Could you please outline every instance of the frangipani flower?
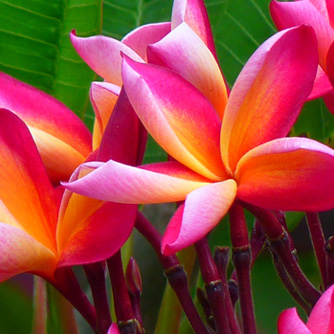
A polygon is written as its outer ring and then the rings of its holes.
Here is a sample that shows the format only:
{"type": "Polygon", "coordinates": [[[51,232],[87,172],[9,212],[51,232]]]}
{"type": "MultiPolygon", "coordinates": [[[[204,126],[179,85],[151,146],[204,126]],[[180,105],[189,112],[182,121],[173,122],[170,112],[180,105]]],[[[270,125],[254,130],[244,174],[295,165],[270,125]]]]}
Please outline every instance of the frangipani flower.
{"type": "Polygon", "coordinates": [[[334,333],[334,285],[333,285],[325,291],[316,304],[312,310],[310,315],[306,324],[299,318],[296,308],[287,309],[280,314],[278,322],[278,334],[330,334],[334,333]]]}
{"type": "MultiPolygon", "coordinates": [[[[191,84],[174,72],[162,67],[136,62],[124,56],[123,71],[124,86],[130,101],[149,133],[176,161],[146,165],[139,168],[123,165],[111,160],[106,163],[91,162],[81,166],[80,171],[88,175],[66,185],[71,190],[94,198],[123,203],[159,203],[185,200],[173,217],[164,236],[162,249],[165,254],[173,253],[199,240],[215,226],[229,209],[235,198],[267,209],[304,211],[325,210],[334,206],[332,169],[334,165],[334,151],[322,144],[305,138],[281,138],[287,135],[312,87],[318,63],[315,37],[312,29],[304,26],[279,32],[263,44],[250,59],[240,74],[232,90],[221,122],[219,113],[205,96],[191,84]]],[[[174,54],[178,53],[178,44],[175,45],[174,54]]]]}
{"type": "MultiPolygon", "coordinates": [[[[120,87],[123,81],[121,74],[122,53],[139,62],[164,62],[170,57],[167,46],[161,59],[158,52],[155,52],[155,58],[147,47],[165,38],[165,43],[184,43],[178,54],[172,53],[173,64],[173,70],[195,85],[205,96],[219,104],[218,110],[224,109],[227,98],[227,92],[222,75],[216,62],[216,53],[211,29],[203,0],[174,0],[171,22],[144,25],[131,32],[120,41],[106,36],[96,36],[85,38],[77,37],[73,31],[70,40],[78,53],[90,67],[106,81],[120,87]],[[211,71],[201,71],[203,59],[207,62],[207,66],[211,71]],[[183,62],[184,57],[189,59],[187,63],[183,62]],[[179,39],[174,42],[174,38],[179,39]],[[174,29],[178,31],[173,33],[174,29]]],[[[168,67],[172,64],[167,63],[163,65],[168,67]]],[[[158,49],[160,44],[155,44],[158,49]]]]}
{"type": "Polygon", "coordinates": [[[48,174],[53,183],[58,184],[62,180],[68,180],[70,176],[78,165],[84,162],[92,150],[92,136],[88,129],[80,119],[69,109],[63,104],[51,96],[31,86],[13,78],[6,74],[0,72],[0,108],[8,109],[17,115],[27,124],[37,146],[40,154],[48,172],[48,174]]]}
{"type": "Polygon", "coordinates": [[[136,206],[102,202],[74,194],[66,190],[63,196],[61,187],[55,188],[51,184],[35,144],[28,129],[22,120],[8,110],[0,109],[0,116],[0,216],[0,282],[20,273],[29,272],[39,275],[54,283],[56,269],[61,267],[100,261],[105,259],[114,254],[124,243],[131,231],[136,212],[136,206]]]}
{"type": "Polygon", "coordinates": [[[284,2],[273,0],[270,4],[270,9],[271,15],[276,26],[280,30],[304,24],[310,25],[315,31],[318,40],[319,66],[314,88],[308,99],[313,99],[319,97],[324,97],[324,101],[331,112],[334,112],[334,28],[334,10],[333,1],[329,0],[304,0],[284,2]]]}

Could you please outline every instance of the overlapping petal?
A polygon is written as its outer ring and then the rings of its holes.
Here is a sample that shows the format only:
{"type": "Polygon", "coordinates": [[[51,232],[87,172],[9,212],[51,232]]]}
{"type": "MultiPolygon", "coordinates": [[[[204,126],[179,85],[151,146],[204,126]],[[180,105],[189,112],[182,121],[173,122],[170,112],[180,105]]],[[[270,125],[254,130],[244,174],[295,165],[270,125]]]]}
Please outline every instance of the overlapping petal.
{"type": "Polygon", "coordinates": [[[66,188],[79,194],[107,201],[130,204],[142,204],[172,202],[184,200],[187,195],[192,191],[210,182],[194,172],[175,162],[147,165],[141,168],[124,165],[111,160],[106,163],[93,162],[84,164],[79,167],[79,174],[85,176],[73,182],[66,183],[66,188]]]}
{"type": "Polygon", "coordinates": [[[227,92],[224,80],[217,62],[211,52],[198,35],[193,32],[185,22],[183,22],[164,38],[160,41],[148,47],[147,51],[149,63],[158,65],[169,68],[179,74],[184,78],[191,83],[210,100],[221,119],[222,118],[227,100],[227,92]]]}
{"type": "Polygon", "coordinates": [[[25,272],[32,272],[37,273],[46,277],[50,277],[50,273],[54,271],[56,264],[56,256],[50,249],[41,243],[24,230],[18,227],[9,225],[0,221],[0,250],[1,254],[0,261],[0,282],[4,281],[18,274],[25,272]]]}
{"type": "Polygon", "coordinates": [[[93,151],[99,146],[105,129],[111,114],[113,110],[119,95],[120,91],[120,87],[116,85],[110,83],[104,82],[93,82],[91,86],[90,93],[90,98],[95,114],[95,118],[93,136],[93,151]]]}
{"type": "Polygon", "coordinates": [[[183,164],[206,177],[216,180],[227,176],[220,158],[219,147],[220,120],[210,102],[194,87],[177,74],[161,67],[135,62],[125,57],[123,65],[123,77],[125,89],[130,101],[147,130],[153,137],[170,155],[183,164]],[[185,99],[188,96],[192,98],[185,99]]]}
{"type": "Polygon", "coordinates": [[[127,55],[137,61],[144,61],[138,54],[125,44],[115,39],[101,35],[84,38],[76,36],[74,30],[70,35],[73,46],[82,58],[93,70],[107,81],[120,86],[122,85],[121,70],[121,52],[127,55]]]}
{"type": "Polygon", "coordinates": [[[48,178],[44,167],[36,147],[26,126],[17,116],[6,110],[0,109],[0,167],[1,171],[0,176],[0,196],[2,204],[13,216],[20,225],[21,229],[28,233],[45,246],[55,251],[56,247],[55,242],[52,237],[55,230],[55,224],[57,217],[57,209],[59,202],[59,195],[53,188],[48,178]]]}
{"type": "Polygon", "coordinates": [[[329,48],[334,39],[334,31],[330,24],[327,20],[325,16],[321,14],[311,2],[307,0],[302,0],[298,1],[286,2],[271,1],[270,7],[272,18],[279,30],[284,29],[303,24],[308,24],[314,29],[318,40],[319,56],[320,65],[326,70],[326,56],[329,48]]]}
{"type": "Polygon", "coordinates": [[[174,0],[172,12],[172,29],[176,28],[179,25],[183,22],[186,22],[190,27],[203,41],[208,47],[211,51],[214,56],[216,57],[215,47],[210,24],[207,12],[203,0],[174,0]]]}
{"type": "Polygon", "coordinates": [[[231,92],[225,111],[221,133],[221,146],[222,158],[226,166],[233,172],[238,161],[246,152],[260,144],[279,137],[286,136],[297,117],[303,104],[312,89],[318,62],[318,56],[316,50],[316,40],[313,30],[305,25],[277,33],[260,46],[247,63],[240,74],[231,92]]]}
{"type": "Polygon", "coordinates": [[[213,229],[227,212],[235,199],[237,187],[235,181],[231,179],[222,182],[218,182],[203,186],[189,193],[186,198],[185,203],[181,205],[168,225],[162,241],[162,253],[166,255],[172,254],[194,243],[203,237],[213,229]]]}
{"type": "Polygon", "coordinates": [[[250,151],[239,161],[235,175],[238,185],[238,198],[255,205],[269,209],[289,211],[321,211],[330,209],[334,207],[334,181],[332,172],[334,167],[334,151],[325,145],[309,139],[303,138],[285,138],[272,141],[259,146],[250,151]]]}
{"type": "Polygon", "coordinates": [[[307,322],[307,326],[311,331],[312,333],[327,334],[334,334],[334,285],[333,285],[325,291],[321,297],[312,310],[312,311],[307,322]]]}
{"type": "Polygon", "coordinates": [[[43,92],[35,88],[13,78],[3,73],[0,73],[0,108],[4,108],[8,109],[20,117],[29,127],[37,144],[39,151],[46,166],[50,177],[55,182],[68,179],[70,175],[78,164],[82,163],[91,151],[91,135],[89,131],[82,121],[70,110],[60,102],[43,92]],[[59,161],[63,162],[59,167],[59,161]]]}
{"type": "Polygon", "coordinates": [[[122,43],[128,46],[133,50],[143,59],[147,61],[146,47],[150,44],[155,43],[159,41],[171,31],[171,22],[165,22],[163,23],[159,23],[143,25],[132,31],[128,34],[122,39],[122,43]]]}
{"type": "Polygon", "coordinates": [[[281,334],[313,334],[302,321],[298,315],[297,312],[296,308],[292,308],[282,312],[279,317],[278,324],[278,333],[281,334]]]}

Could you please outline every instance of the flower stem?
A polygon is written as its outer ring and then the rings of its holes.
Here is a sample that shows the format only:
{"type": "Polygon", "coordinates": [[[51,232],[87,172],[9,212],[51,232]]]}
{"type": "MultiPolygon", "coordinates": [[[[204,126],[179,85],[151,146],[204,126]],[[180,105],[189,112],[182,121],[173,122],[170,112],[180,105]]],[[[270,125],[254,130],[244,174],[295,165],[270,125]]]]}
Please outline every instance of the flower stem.
{"type": "Polygon", "coordinates": [[[243,329],[244,334],[256,334],[256,328],[254,308],[251,286],[250,272],[252,259],[250,247],[247,227],[243,209],[238,203],[234,203],[231,207],[229,212],[230,216],[230,229],[232,245],[232,260],[237,274],[239,293],[240,305],[242,317],[243,329]]]}
{"type": "Polygon", "coordinates": [[[99,334],[106,334],[111,324],[111,319],[110,312],[107,295],[105,280],[105,271],[104,264],[99,262],[99,263],[88,264],[84,266],[84,269],[89,283],[91,288],[95,306],[97,315],[97,329],[99,334]]]}
{"type": "Polygon", "coordinates": [[[207,297],[213,317],[215,322],[216,332],[220,334],[226,334],[231,333],[229,322],[227,316],[226,308],[225,303],[225,298],[223,289],[223,285],[221,280],[216,266],[211,253],[206,236],[195,243],[195,247],[203,280],[204,280],[207,297]]]}
{"type": "Polygon", "coordinates": [[[107,261],[112,287],[114,302],[115,311],[117,319],[121,332],[123,333],[121,328],[120,323],[129,321],[133,319],[133,315],[131,302],[129,296],[125,281],[122,262],[121,253],[119,250],[118,252],[108,259],[107,261]]]}
{"type": "Polygon", "coordinates": [[[329,287],[327,279],[326,268],[326,259],[325,244],[325,240],[323,231],[319,217],[318,213],[310,212],[306,212],[306,219],[312,242],[315,253],[317,260],[324,287],[326,289],[329,287]]]}
{"type": "Polygon", "coordinates": [[[53,279],[48,281],[76,308],[80,312],[83,317],[89,324],[95,332],[97,328],[96,315],[95,309],[89,301],[87,297],[82,290],[78,281],[73,272],[71,268],[67,267],[62,267],[56,271],[53,279]]]}
{"type": "Polygon", "coordinates": [[[157,255],[165,271],[165,273],[169,283],[175,292],[190,323],[193,328],[195,333],[202,334],[209,334],[209,332],[198,313],[192,300],[188,287],[188,283],[187,276],[182,265],[180,265],[178,258],[174,255],[165,256],[161,252],[161,235],[148,220],[144,217],[142,213],[138,212],[135,226],[140,233],[146,238],[153,248],[157,255]]]}

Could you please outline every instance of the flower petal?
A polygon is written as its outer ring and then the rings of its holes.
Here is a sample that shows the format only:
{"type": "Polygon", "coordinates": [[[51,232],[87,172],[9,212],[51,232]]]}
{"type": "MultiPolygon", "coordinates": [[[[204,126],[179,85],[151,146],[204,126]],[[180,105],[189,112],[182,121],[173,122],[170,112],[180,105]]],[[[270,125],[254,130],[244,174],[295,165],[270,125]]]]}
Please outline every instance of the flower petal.
{"type": "Polygon", "coordinates": [[[17,227],[8,225],[0,222],[0,250],[1,254],[0,261],[0,282],[8,279],[18,274],[26,272],[31,272],[42,275],[45,277],[51,277],[54,271],[56,263],[56,257],[54,253],[23,230],[17,227]]]}
{"type": "Polygon", "coordinates": [[[127,55],[137,61],[143,61],[143,59],[130,48],[128,46],[117,40],[112,38],[100,35],[85,38],[76,36],[73,30],[70,35],[71,41],[74,47],[82,59],[99,75],[109,82],[120,86],[122,85],[121,70],[121,52],[127,55]]]}
{"type": "Polygon", "coordinates": [[[43,160],[47,167],[49,175],[55,182],[61,179],[66,180],[70,175],[78,164],[82,163],[91,151],[91,134],[84,124],[73,112],[60,102],[43,92],[35,88],[17,80],[3,73],[0,73],[0,108],[5,108],[10,110],[21,118],[29,127],[34,137],[43,160]],[[61,166],[54,165],[54,161],[61,161],[61,166]]]}
{"type": "Polygon", "coordinates": [[[6,217],[9,213],[15,218],[21,229],[55,252],[56,247],[54,238],[55,226],[58,213],[59,195],[53,188],[50,182],[34,142],[28,129],[21,119],[14,114],[1,108],[0,113],[0,182],[0,197],[2,204],[2,210],[7,209],[6,217]]]}
{"type": "Polygon", "coordinates": [[[326,105],[326,106],[331,113],[334,114],[334,90],[332,90],[332,91],[326,94],[323,98],[326,105]]]}
{"type": "Polygon", "coordinates": [[[103,133],[113,110],[119,95],[120,91],[120,87],[116,85],[110,83],[104,82],[93,82],[90,89],[90,97],[91,101],[95,114],[95,118],[93,136],[93,150],[99,147],[103,133]]]}
{"type": "Polygon", "coordinates": [[[312,310],[306,325],[312,333],[323,334],[334,334],[334,285],[333,285],[325,291],[316,304],[312,310]]]}
{"type": "Polygon", "coordinates": [[[75,194],[71,194],[66,206],[63,207],[62,214],[58,222],[57,237],[58,250],[60,254],[60,257],[58,266],[69,266],[89,263],[101,261],[107,259],[120,249],[127,239],[133,228],[137,210],[137,205],[130,205],[114,203],[107,203],[75,194]]]}
{"type": "Polygon", "coordinates": [[[90,197],[106,201],[129,204],[142,204],[172,202],[184,200],[187,194],[196,189],[208,183],[203,180],[203,177],[175,162],[156,164],[144,166],[146,169],[124,165],[111,160],[106,163],[93,162],[84,164],[79,167],[79,174],[85,176],[73,182],[64,184],[65,187],[74,192],[90,197]],[[152,166],[153,171],[147,170],[152,166]]]}
{"type": "Polygon", "coordinates": [[[200,38],[189,27],[186,23],[182,23],[159,42],[148,47],[148,56],[149,62],[158,65],[169,68],[179,74],[184,78],[191,83],[207,97],[212,103],[221,119],[223,115],[227,100],[227,92],[224,80],[216,60],[211,52],[200,38]]]}
{"type": "Polygon", "coordinates": [[[308,97],[308,100],[312,100],[317,98],[322,97],[333,90],[333,87],[327,75],[322,69],[319,65],[318,69],[314,84],[312,91],[308,97]]]}
{"type": "Polygon", "coordinates": [[[309,0],[301,0],[299,1],[282,2],[274,1],[270,2],[270,9],[272,18],[279,30],[301,25],[306,24],[312,27],[315,31],[318,40],[319,58],[320,64],[326,72],[326,56],[330,45],[334,39],[334,31],[325,16],[323,16],[309,0]]]}
{"type": "Polygon", "coordinates": [[[146,145],[147,133],[130,103],[124,90],[122,89],[116,104],[106,126],[102,139],[98,153],[97,158],[98,161],[107,161],[111,159],[126,164],[133,165],[137,165],[141,163],[146,145]]]}
{"type": "Polygon", "coordinates": [[[110,327],[107,334],[120,334],[118,327],[116,323],[113,323],[110,327]]]}
{"type": "Polygon", "coordinates": [[[162,22],[164,23],[159,23],[143,25],[132,31],[128,34],[122,39],[122,43],[128,46],[133,50],[143,59],[147,61],[146,49],[149,44],[155,43],[159,41],[171,31],[171,22],[162,22]]]}
{"type": "Polygon", "coordinates": [[[295,121],[305,100],[311,92],[318,65],[316,46],[316,40],[313,30],[305,25],[277,33],[261,45],[246,64],[239,76],[231,92],[226,108],[222,125],[221,140],[222,159],[233,173],[238,160],[249,150],[263,143],[286,135],[295,121]]]}
{"type": "Polygon", "coordinates": [[[278,322],[278,333],[281,334],[315,334],[310,331],[302,321],[298,315],[297,312],[296,308],[291,308],[282,312],[279,317],[278,322]]]}
{"type": "Polygon", "coordinates": [[[220,157],[219,144],[220,121],[210,102],[197,90],[191,84],[175,73],[166,69],[156,66],[135,62],[125,57],[123,65],[123,77],[125,90],[134,109],[148,131],[157,142],[161,146],[175,159],[200,174],[214,180],[225,178],[226,174],[220,157]]]}
{"type": "Polygon", "coordinates": [[[163,237],[162,244],[162,253],[166,255],[172,254],[184,248],[189,246],[205,236],[209,232],[218,224],[221,219],[227,212],[235,199],[237,187],[235,181],[230,179],[223,182],[218,182],[207,185],[197,189],[188,194],[184,203],[179,208],[168,225],[167,229],[163,237]]]}
{"type": "Polygon", "coordinates": [[[334,63],[333,65],[334,59],[334,41],[329,48],[327,55],[327,74],[329,78],[330,82],[331,80],[332,85],[334,85],[334,63]]]}
{"type": "Polygon", "coordinates": [[[304,138],[283,138],[266,143],[248,152],[240,161],[237,167],[236,176],[238,187],[238,198],[255,205],[269,209],[288,211],[319,211],[328,210],[334,208],[334,179],[333,175],[334,161],[334,150],[322,144],[312,140],[304,138]]]}
{"type": "Polygon", "coordinates": [[[216,53],[210,24],[207,12],[203,0],[174,0],[172,12],[172,29],[176,28],[179,25],[183,22],[186,22],[190,27],[203,41],[208,47],[216,58],[216,53]]]}

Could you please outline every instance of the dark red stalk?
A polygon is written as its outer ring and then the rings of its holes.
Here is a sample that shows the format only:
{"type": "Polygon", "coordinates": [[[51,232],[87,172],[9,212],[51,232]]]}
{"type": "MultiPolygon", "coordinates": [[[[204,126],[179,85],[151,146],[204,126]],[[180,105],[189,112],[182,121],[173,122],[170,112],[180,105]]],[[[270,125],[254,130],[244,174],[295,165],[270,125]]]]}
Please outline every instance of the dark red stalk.
{"type": "Polygon", "coordinates": [[[208,334],[210,333],[204,324],[195,307],[188,288],[188,283],[187,276],[182,265],[179,262],[178,258],[174,255],[166,256],[161,253],[161,235],[147,219],[142,213],[138,212],[135,226],[140,233],[146,238],[153,248],[159,258],[162,265],[165,270],[165,274],[169,283],[175,292],[186,315],[196,334],[208,334]]]}
{"type": "Polygon", "coordinates": [[[319,217],[318,213],[310,212],[306,212],[306,219],[313,246],[318,264],[323,284],[325,289],[329,288],[327,277],[326,263],[325,240],[323,231],[319,217]]]}
{"type": "Polygon", "coordinates": [[[121,333],[127,333],[126,331],[121,328],[128,326],[123,326],[123,324],[127,324],[127,322],[133,320],[133,316],[132,307],[127,288],[126,286],[120,250],[107,260],[108,267],[111,281],[114,300],[114,306],[118,324],[120,328],[121,333]]]}
{"type": "Polygon", "coordinates": [[[291,280],[291,281],[306,302],[313,306],[319,298],[321,294],[311,283],[306,277],[302,271],[297,261],[292,249],[289,235],[278,219],[276,215],[271,211],[259,208],[243,202],[243,206],[245,207],[258,218],[262,225],[262,227],[268,238],[272,250],[277,256],[284,267],[291,280]]]}
{"type": "Polygon", "coordinates": [[[231,299],[228,282],[227,281],[227,271],[229,260],[229,247],[215,247],[214,258],[215,263],[217,267],[220,278],[222,282],[225,302],[225,306],[228,320],[230,325],[231,333],[234,334],[241,334],[241,331],[239,325],[235,316],[234,307],[231,299]]]}
{"type": "Polygon", "coordinates": [[[227,334],[231,333],[225,305],[225,298],[223,289],[223,285],[221,280],[215,263],[212,256],[206,236],[195,243],[195,247],[203,280],[204,280],[207,297],[213,317],[215,322],[216,332],[220,334],[227,334]]]}
{"type": "Polygon", "coordinates": [[[252,257],[251,254],[249,240],[247,227],[243,209],[238,203],[234,203],[231,207],[229,212],[230,218],[230,228],[232,247],[232,259],[237,275],[239,291],[239,296],[242,318],[243,330],[244,334],[256,334],[256,328],[254,308],[251,286],[250,270],[252,257]]]}
{"type": "Polygon", "coordinates": [[[69,267],[64,267],[56,270],[53,280],[48,280],[80,313],[83,317],[89,324],[96,333],[97,327],[96,314],[95,309],[89,301],[87,297],[82,290],[78,281],[71,268],[69,267]]]}
{"type": "Polygon", "coordinates": [[[329,285],[329,286],[333,284],[334,282],[334,238],[332,235],[327,241],[325,245],[326,257],[326,272],[327,282],[329,285]]]}
{"type": "Polygon", "coordinates": [[[96,263],[85,265],[84,268],[88,281],[90,285],[94,301],[97,317],[97,330],[99,334],[106,334],[111,324],[111,317],[110,312],[107,295],[105,280],[105,269],[103,263],[99,262],[100,263],[96,263]]]}

